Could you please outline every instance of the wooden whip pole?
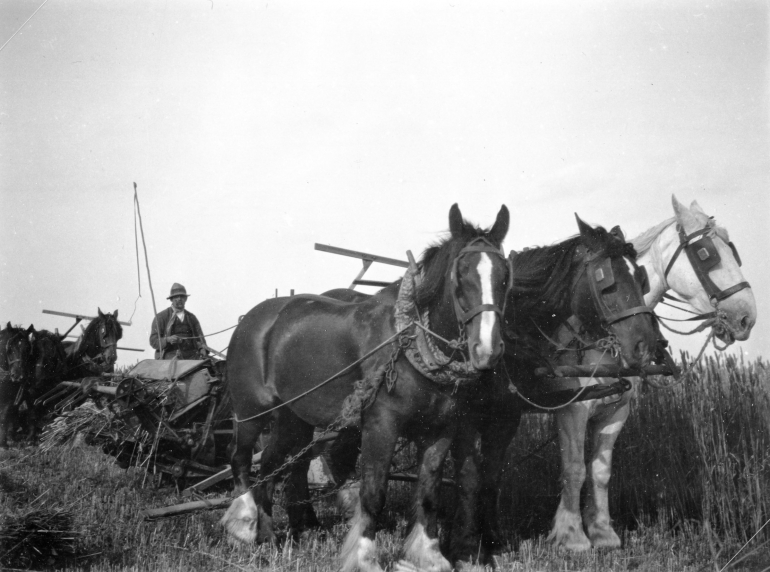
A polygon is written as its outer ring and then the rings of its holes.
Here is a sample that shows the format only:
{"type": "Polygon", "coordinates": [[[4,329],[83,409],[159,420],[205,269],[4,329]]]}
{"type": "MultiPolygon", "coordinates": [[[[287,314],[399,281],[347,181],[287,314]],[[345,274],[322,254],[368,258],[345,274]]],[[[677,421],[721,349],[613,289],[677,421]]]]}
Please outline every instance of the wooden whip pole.
{"type": "Polygon", "coordinates": [[[142,220],[139,203],[137,189],[137,185],[134,181],[134,200],[139,220],[140,232],[141,233],[147,271],[149,287],[150,289],[153,308],[154,318],[153,322],[155,323],[158,339],[159,353],[162,358],[163,355],[162,340],[157,319],[157,311],[152,284],[149,264],[147,252],[142,220]]]}

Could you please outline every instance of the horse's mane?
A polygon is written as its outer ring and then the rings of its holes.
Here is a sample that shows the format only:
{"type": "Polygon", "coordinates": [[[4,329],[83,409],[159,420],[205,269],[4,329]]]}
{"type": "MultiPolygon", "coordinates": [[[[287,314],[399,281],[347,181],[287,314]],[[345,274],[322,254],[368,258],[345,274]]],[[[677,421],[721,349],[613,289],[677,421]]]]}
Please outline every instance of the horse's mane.
{"type": "MultiPolygon", "coordinates": [[[[463,248],[476,238],[489,238],[488,234],[490,229],[485,230],[463,221],[462,230],[459,236],[452,236],[428,247],[422,254],[419,265],[422,269],[422,279],[415,295],[415,301],[419,307],[425,308],[442,296],[446,278],[446,271],[463,248]]],[[[494,246],[500,247],[499,243],[494,246]]]]}
{"type": "MultiPolygon", "coordinates": [[[[543,338],[538,329],[548,333],[570,316],[573,282],[585,252],[581,236],[577,235],[555,244],[547,246],[529,248],[517,253],[511,253],[513,268],[513,286],[507,313],[507,322],[515,331],[520,342],[530,337],[532,342],[543,338]]],[[[636,257],[636,251],[630,243],[626,243],[620,236],[599,226],[594,229],[598,240],[602,242],[604,254],[611,257],[622,256],[636,257]]]]}
{"type": "MultiPolygon", "coordinates": [[[[677,223],[676,217],[671,217],[645,231],[631,241],[638,254],[640,255],[648,251],[660,234],[670,226],[677,223]]],[[[716,221],[711,217],[695,212],[693,215],[697,217],[699,221],[704,227],[708,227],[727,244],[729,241],[729,235],[726,229],[717,225],[716,221]]]]}
{"type": "Polygon", "coordinates": [[[60,359],[65,360],[66,358],[66,354],[64,349],[64,345],[59,335],[53,332],[46,330],[38,330],[35,334],[35,344],[42,340],[49,340],[53,343],[58,355],[60,359]]]}

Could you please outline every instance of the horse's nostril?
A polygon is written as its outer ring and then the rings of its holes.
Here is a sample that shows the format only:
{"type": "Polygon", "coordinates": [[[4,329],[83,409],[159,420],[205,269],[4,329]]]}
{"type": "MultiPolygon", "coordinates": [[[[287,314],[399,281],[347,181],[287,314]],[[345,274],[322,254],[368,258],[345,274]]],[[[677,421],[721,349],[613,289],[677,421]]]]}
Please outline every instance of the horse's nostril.
{"type": "Polygon", "coordinates": [[[742,319],[740,321],[740,328],[745,331],[748,327],[748,325],[749,319],[747,315],[744,315],[742,319]]]}

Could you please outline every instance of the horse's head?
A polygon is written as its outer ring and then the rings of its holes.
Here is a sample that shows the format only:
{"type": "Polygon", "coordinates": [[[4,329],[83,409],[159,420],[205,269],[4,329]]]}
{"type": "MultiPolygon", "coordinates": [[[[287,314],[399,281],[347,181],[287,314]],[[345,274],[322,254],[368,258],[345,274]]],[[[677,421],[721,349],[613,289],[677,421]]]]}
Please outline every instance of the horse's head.
{"type": "Polygon", "coordinates": [[[466,338],[471,364],[478,370],[491,369],[502,355],[504,347],[501,332],[501,321],[507,294],[511,281],[510,268],[501,246],[509,227],[509,213],[507,207],[502,206],[491,229],[483,230],[464,221],[456,203],[451,207],[449,215],[450,238],[442,243],[427,249],[422,258],[423,278],[417,292],[416,301],[421,308],[432,308],[430,315],[432,327],[437,331],[456,332],[459,324],[460,336],[466,338]]]}
{"type": "Polygon", "coordinates": [[[662,282],[672,289],[699,312],[706,315],[717,312],[722,318],[714,324],[717,337],[726,342],[747,340],[756,320],[756,304],[751,287],[745,280],[740,268],[741,262],[736,249],[724,228],[717,226],[713,218],[706,215],[694,200],[689,209],[672,196],[676,222],[676,233],[671,229],[667,234],[670,238],[661,250],[659,265],[663,275],[662,282]],[[683,250],[686,256],[680,256],[683,250]]]}
{"type": "Polygon", "coordinates": [[[8,322],[6,328],[0,332],[0,344],[2,348],[4,359],[4,363],[0,364],[3,368],[7,370],[11,380],[18,383],[26,379],[29,374],[31,367],[31,350],[35,335],[34,327],[31,325],[26,330],[20,327],[14,327],[8,322]]]}
{"type": "Polygon", "coordinates": [[[118,321],[118,310],[113,313],[104,313],[98,308],[98,317],[89,324],[84,333],[81,345],[81,351],[104,372],[111,372],[117,359],[117,342],[122,336],[122,327],[118,321]]]}
{"type": "Polygon", "coordinates": [[[608,333],[618,342],[621,359],[630,367],[640,367],[649,363],[656,340],[652,319],[652,309],[644,305],[640,282],[641,274],[635,262],[636,254],[632,245],[626,242],[618,226],[610,232],[601,227],[593,228],[576,216],[585,253],[583,257],[584,270],[579,273],[573,289],[572,310],[589,333],[596,338],[601,338],[608,333]]]}

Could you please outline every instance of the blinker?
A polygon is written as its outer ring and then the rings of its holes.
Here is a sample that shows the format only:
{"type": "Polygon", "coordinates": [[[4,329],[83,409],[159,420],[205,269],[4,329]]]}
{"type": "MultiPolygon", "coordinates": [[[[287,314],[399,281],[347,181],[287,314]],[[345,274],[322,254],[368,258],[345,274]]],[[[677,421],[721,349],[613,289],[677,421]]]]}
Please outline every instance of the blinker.
{"type": "Polygon", "coordinates": [[[708,271],[717,265],[721,259],[712,238],[704,235],[696,241],[690,243],[689,247],[696,254],[701,270],[708,271]]]}
{"type": "Polygon", "coordinates": [[[612,264],[611,258],[607,257],[602,260],[597,265],[594,271],[594,279],[600,290],[602,291],[612,286],[615,282],[611,264],[612,264]]]}

